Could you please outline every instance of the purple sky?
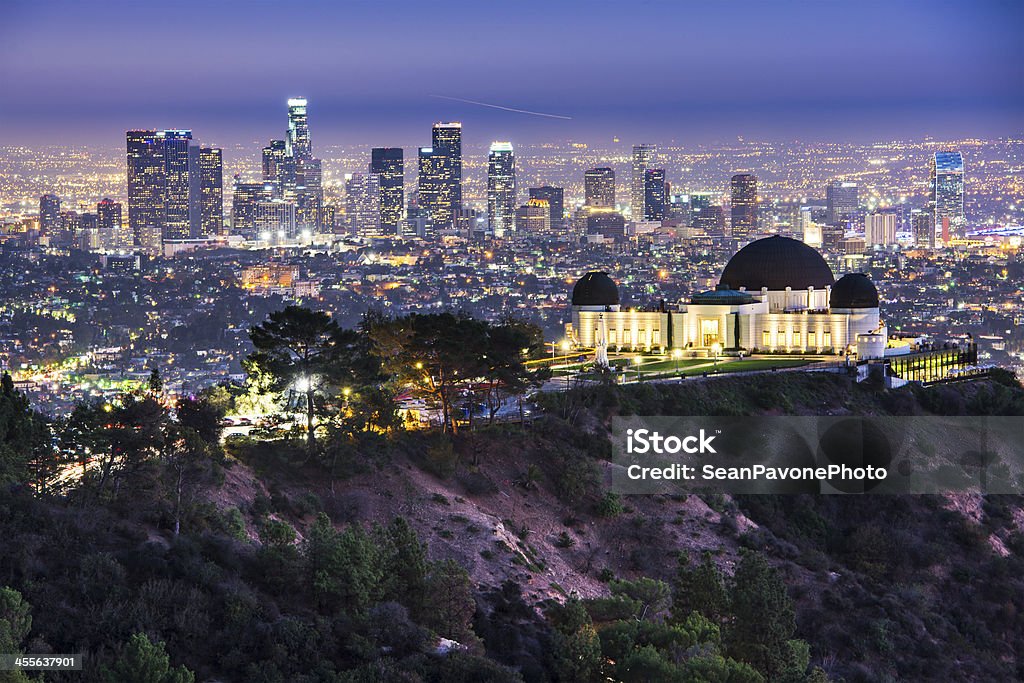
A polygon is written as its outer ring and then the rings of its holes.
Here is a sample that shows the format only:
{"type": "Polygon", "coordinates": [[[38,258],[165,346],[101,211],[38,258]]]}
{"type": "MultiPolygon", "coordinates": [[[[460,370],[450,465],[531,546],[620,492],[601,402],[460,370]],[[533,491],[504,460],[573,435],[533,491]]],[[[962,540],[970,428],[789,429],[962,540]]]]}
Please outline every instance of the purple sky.
{"type": "Polygon", "coordinates": [[[1024,3],[988,1],[690,0],[465,2],[204,0],[163,2],[0,0],[0,144],[83,143],[123,146],[123,130],[133,127],[192,128],[200,140],[223,145],[280,137],[286,96],[309,96],[314,144],[424,144],[434,119],[461,119],[470,142],[502,137],[534,141],[570,139],[601,142],[616,134],[626,140],[701,142],[737,137],[861,140],[900,137],[1020,134],[1024,117],[1024,48],[1018,34],[1024,23],[1024,3]],[[436,94],[573,117],[569,120],[538,117],[441,99],[436,94]]]}

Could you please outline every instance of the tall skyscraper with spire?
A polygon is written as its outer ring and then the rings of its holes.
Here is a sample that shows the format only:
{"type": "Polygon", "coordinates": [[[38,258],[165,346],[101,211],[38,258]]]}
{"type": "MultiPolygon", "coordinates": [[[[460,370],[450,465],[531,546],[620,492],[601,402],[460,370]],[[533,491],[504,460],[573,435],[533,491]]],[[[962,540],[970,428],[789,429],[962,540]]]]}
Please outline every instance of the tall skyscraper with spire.
{"type": "Polygon", "coordinates": [[[288,111],[288,125],[286,142],[288,155],[296,159],[306,159],[312,157],[312,152],[307,115],[307,109],[308,103],[306,98],[291,98],[287,101],[288,111]]]}
{"type": "Polygon", "coordinates": [[[645,172],[655,164],[657,152],[655,145],[647,144],[634,145],[632,150],[631,205],[632,219],[636,221],[643,220],[645,216],[645,172]]]}
{"type": "Polygon", "coordinates": [[[511,233],[515,227],[516,197],[515,158],[512,145],[508,142],[493,142],[490,147],[488,161],[487,188],[488,224],[492,234],[499,237],[511,233]]]}
{"type": "Polygon", "coordinates": [[[294,205],[297,228],[316,231],[324,228],[322,174],[321,160],[313,156],[308,119],[308,102],[306,98],[291,98],[287,100],[288,112],[288,122],[285,138],[281,140],[272,140],[262,151],[262,178],[273,190],[275,198],[294,205]]]}

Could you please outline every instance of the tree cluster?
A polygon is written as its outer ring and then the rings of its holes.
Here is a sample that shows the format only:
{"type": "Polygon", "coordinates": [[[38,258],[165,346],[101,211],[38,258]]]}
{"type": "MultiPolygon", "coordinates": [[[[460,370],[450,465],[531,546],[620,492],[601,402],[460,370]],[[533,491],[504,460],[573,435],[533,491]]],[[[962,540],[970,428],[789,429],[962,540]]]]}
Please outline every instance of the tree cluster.
{"type": "Polygon", "coordinates": [[[404,393],[424,399],[439,410],[441,431],[456,432],[462,423],[470,423],[483,405],[491,422],[505,400],[522,396],[545,379],[544,372],[531,369],[527,363],[543,345],[542,334],[534,325],[511,319],[496,325],[456,313],[416,314],[393,318],[369,312],[356,330],[342,329],[324,312],[292,306],[271,314],[266,321],[252,328],[250,335],[256,351],[244,362],[252,384],[258,392],[279,394],[287,405],[304,413],[307,444],[313,450],[318,430],[351,434],[366,430],[385,431],[397,427],[394,397],[404,393]]]}

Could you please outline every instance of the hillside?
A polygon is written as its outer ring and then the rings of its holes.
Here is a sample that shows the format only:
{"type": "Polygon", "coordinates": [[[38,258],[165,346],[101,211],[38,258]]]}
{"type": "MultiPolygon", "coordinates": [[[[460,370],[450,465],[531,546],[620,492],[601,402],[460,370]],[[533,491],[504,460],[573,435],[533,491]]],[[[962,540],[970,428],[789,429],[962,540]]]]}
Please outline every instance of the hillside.
{"type": "MultiPolygon", "coordinates": [[[[433,670],[430,657],[345,677],[341,672],[374,642],[359,624],[381,621],[372,597],[358,616],[339,617],[338,607],[358,598],[348,594],[331,608],[315,584],[308,594],[294,573],[301,565],[294,548],[309,549],[324,533],[322,512],[337,529],[385,527],[402,517],[426,546],[425,563],[437,568],[450,559],[467,571],[475,607],[461,636],[427,624],[427,628],[517,671],[527,681],[558,677],[559,620],[549,605],[569,597],[606,599],[616,580],[654,579],[678,586],[680,555],[696,563],[705,553],[727,579],[750,549],[766,558],[782,579],[795,608],[796,636],[809,644],[810,662],[833,680],[1007,680],[1024,675],[1024,505],[1018,496],[635,496],[618,498],[608,494],[608,426],[612,415],[903,414],[1022,414],[1024,391],[1005,380],[886,392],[826,374],[783,373],[684,384],[601,387],[546,398],[546,415],[530,424],[479,428],[451,438],[422,431],[336,444],[324,459],[309,458],[299,443],[235,440],[200,494],[179,538],[171,534],[165,505],[152,497],[158,475],[141,470],[132,489],[106,505],[33,500],[20,490],[0,497],[0,584],[19,590],[34,609],[30,643],[56,651],[85,651],[100,661],[112,659],[123,641],[137,628],[165,643],[172,662],[194,669],[198,680],[461,680],[433,670]],[[418,678],[401,678],[396,670],[416,669],[418,678]]],[[[599,600],[587,605],[599,633],[610,633],[617,622],[600,614],[599,600]]],[[[421,608],[399,599],[419,625],[421,608]]],[[[501,680],[512,672],[496,669],[484,679],[501,680]]],[[[479,661],[464,680],[480,680],[479,661]]]]}

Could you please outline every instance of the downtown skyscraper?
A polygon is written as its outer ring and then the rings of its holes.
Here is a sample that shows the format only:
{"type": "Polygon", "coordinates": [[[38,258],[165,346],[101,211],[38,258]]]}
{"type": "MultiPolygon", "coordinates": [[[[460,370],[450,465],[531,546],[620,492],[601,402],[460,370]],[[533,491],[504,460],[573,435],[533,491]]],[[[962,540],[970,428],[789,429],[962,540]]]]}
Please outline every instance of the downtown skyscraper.
{"type": "Polygon", "coordinates": [[[543,187],[529,188],[529,198],[546,201],[548,202],[549,210],[549,226],[551,230],[560,235],[565,228],[564,211],[564,188],[551,186],[541,186],[543,187]]]}
{"type": "Polygon", "coordinates": [[[40,197],[39,222],[39,226],[40,234],[46,236],[52,236],[56,234],[60,231],[61,219],[61,201],[58,195],[52,194],[45,194],[40,197]]]}
{"type": "MultiPolygon", "coordinates": [[[[128,220],[133,236],[134,246],[149,254],[160,254],[168,220],[167,200],[168,196],[168,165],[165,140],[167,131],[143,130],[131,130],[126,133],[127,152],[128,220]]],[[[187,188],[188,180],[186,171],[185,182],[187,188]]],[[[187,217],[187,200],[184,213],[187,217]]],[[[179,213],[176,206],[174,213],[179,213]]]]}
{"type": "Polygon", "coordinates": [[[122,214],[122,205],[106,197],[97,204],[97,226],[99,234],[99,242],[104,249],[111,251],[120,251],[129,250],[133,247],[131,233],[125,229],[122,214]]]}
{"type": "Polygon", "coordinates": [[[633,145],[631,159],[632,167],[630,203],[633,221],[637,221],[645,219],[645,173],[655,162],[657,153],[656,146],[648,144],[633,145]]]}
{"type": "Polygon", "coordinates": [[[307,109],[308,101],[304,98],[291,98],[287,100],[288,112],[288,121],[285,138],[272,140],[262,151],[262,178],[273,191],[273,198],[294,205],[297,226],[310,231],[318,231],[324,227],[323,212],[322,161],[313,156],[307,109]]]}
{"type": "Polygon", "coordinates": [[[665,216],[667,194],[666,189],[665,171],[661,169],[653,169],[649,168],[644,171],[644,201],[643,220],[658,221],[664,220],[665,216]]]}
{"type": "Polygon", "coordinates": [[[829,225],[838,225],[846,223],[855,215],[859,208],[859,189],[857,183],[850,181],[834,180],[826,186],[827,221],[829,225]]]}
{"type": "Polygon", "coordinates": [[[222,173],[221,150],[213,148],[201,148],[191,144],[192,134],[190,130],[133,130],[127,132],[128,223],[132,233],[133,246],[147,253],[159,254],[165,242],[213,236],[221,231],[206,232],[206,227],[215,227],[222,216],[222,173]]]}
{"type": "Polygon", "coordinates": [[[488,224],[490,232],[497,237],[509,234],[515,229],[516,209],[516,182],[514,150],[510,142],[493,142],[490,147],[488,160],[487,189],[488,224]]]}
{"type": "Polygon", "coordinates": [[[615,173],[612,168],[600,167],[587,170],[584,174],[585,200],[585,206],[592,208],[614,208],[616,200],[615,181],[615,173]]]}
{"type": "Polygon", "coordinates": [[[199,205],[199,220],[198,231],[195,236],[202,237],[213,237],[223,234],[223,171],[222,150],[217,148],[202,147],[198,149],[199,205]]]}
{"type": "Polygon", "coordinates": [[[440,122],[433,125],[431,147],[419,147],[419,181],[418,198],[420,208],[425,212],[432,231],[453,228],[456,214],[462,208],[462,175],[461,122],[440,122]]]}
{"type": "Polygon", "coordinates": [[[934,154],[931,160],[929,188],[929,206],[933,214],[934,228],[936,232],[936,243],[948,244],[952,239],[963,239],[966,235],[966,220],[964,204],[964,164],[962,154],[956,151],[941,151],[934,154]]]}
{"type": "Polygon", "coordinates": [[[288,123],[286,143],[286,151],[287,155],[296,159],[307,159],[312,157],[312,152],[307,113],[308,102],[306,98],[291,98],[287,100],[288,112],[288,123]]]}
{"type": "Polygon", "coordinates": [[[731,225],[732,237],[745,241],[749,240],[757,233],[757,181],[756,176],[750,173],[741,173],[731,177],[731,225]]]}
{"type": "Polygon", "coordinates": [[[404,153],[402,148],[373,148],[371,152],[370,174],[378,176],[379,183],[379,223],[381,231],[387,235],[398,235],[403,221],[404,195],[404,153]]]}

